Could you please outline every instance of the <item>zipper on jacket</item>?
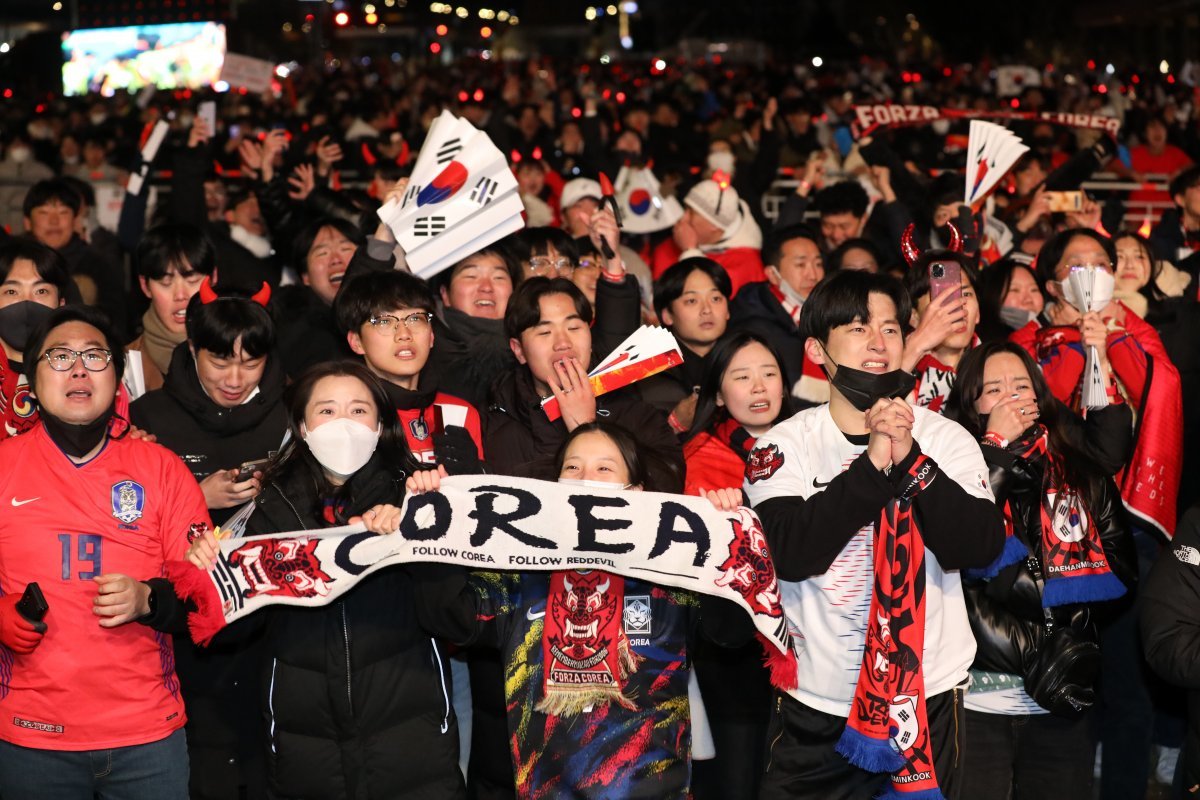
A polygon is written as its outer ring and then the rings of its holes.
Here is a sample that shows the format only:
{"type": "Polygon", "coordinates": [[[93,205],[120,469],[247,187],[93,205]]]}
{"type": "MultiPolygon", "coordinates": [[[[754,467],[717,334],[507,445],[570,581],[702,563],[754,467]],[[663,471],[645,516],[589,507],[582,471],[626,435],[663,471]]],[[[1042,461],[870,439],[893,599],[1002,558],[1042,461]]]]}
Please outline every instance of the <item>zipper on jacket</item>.
{"type": "Polygon", "coordinates": [[[446,681],[446,673],[435,640],[431,638],[431,644],[436,662],[443,693],[445,705],[445,712],[441,729],[442,734],[447,733],[452,704],[446,681]]]}
{"type": "Polygon", "coordinates": [[[270,720],[269,733],[269,740],[272,753],[276,753],[275,726],[275,718],[273,706],[275,678],[277,659],[272,658],[272,664],[271,677],[269,686],[268,703],[269,716],[270,720]]]}
{"type": "Polygon", "coordinates": [[[353,708],[351,686],[351,670],[350,647],[350,639],[344,601],[340,605],[344,637],[346,664],[346,678],[347,698],[351,715],[353,715],[353,708]]]}
{"type": "Polygon", "coordinates": [[[776,716],[780,718],[780,730],[778,735],[771,742],[769,746],[769,757],[765,772],[769,772],[773,763],[773,753],[776,745],[785,733],[782,718],[782,695],[777,693],[775,712],[776,716]]]}

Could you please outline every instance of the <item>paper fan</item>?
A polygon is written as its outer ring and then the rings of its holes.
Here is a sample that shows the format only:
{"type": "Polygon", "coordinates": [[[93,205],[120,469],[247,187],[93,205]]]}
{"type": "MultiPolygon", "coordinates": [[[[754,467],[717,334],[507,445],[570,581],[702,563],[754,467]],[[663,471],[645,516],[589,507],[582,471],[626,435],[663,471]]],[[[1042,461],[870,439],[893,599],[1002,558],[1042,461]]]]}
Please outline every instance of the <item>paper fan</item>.
{"type": "Polygon", "coordinates": [[[653,233],[673,226],[683,215],[683,209],[675,197],[662,197],[659,182],[649,168],[622,167],[618,173],[615,185],[617,203],[621,209],[622,231],[634,234],[653,233]]]}
{"type": "Polygon", "coordinates": [[[487,135],[464,120],[444,111],[433,124],[416,160],[408,189],[400,201],[391,201],[379,209],[378,216],[392,229],[413,273],[424,278],[433,276],[474,252],[523,227],[522,207],[516,180],[504,156],[487,135]]]}
{"type": "Polygon", "coordinates": [[[1007,129],[994,123],[978,120],[971,120],[969,130],[964,203],[976,209],[1022,155],[1029,150],[1020,138],[1007,129]]]}

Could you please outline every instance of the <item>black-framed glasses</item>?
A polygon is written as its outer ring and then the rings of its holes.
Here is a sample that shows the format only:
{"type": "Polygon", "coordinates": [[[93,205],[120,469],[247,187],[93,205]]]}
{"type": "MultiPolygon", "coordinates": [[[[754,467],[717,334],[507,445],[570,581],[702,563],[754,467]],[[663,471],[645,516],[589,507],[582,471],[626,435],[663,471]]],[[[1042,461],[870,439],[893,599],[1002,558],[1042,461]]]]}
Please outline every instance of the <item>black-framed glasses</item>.
{"type": "Polygon", "coordinates": [[[552,270],[562,273],[571,273],[575,269],[574,265],[570,259],[565,257],[553,258],[546,256],[534,256],[529,259],[530,270],[534,276],[542,276],[552,270]]]}
{"type": "Polygon", "coordinates": [[[44,357],[49,365],[54,371],[63,372],[70,371],[81,358],[85,368],[90,372],[99,372],[105,370],[112,360],[112,352],[106,349],[98,348],[92,348],[82,351],[77,351],[64,347],[54,347],[45,352],[44,357]]]}
{"type": "Polygon", "coordinates": [[[408,330],[424,330],[430,326],[434,315],[430,312],[414,312],[403,317],[387,314],[375,315],[368,320],[376,331],[386,334],[394,334],[402,323],[408,330]]]}
{"type": "Polygon", "coordinates": [[[587,257],[583,257],[579,261],[577,269],[585,271],[592,270],[598,270],[602,268],[602,264],[599,260],[587,257]]]}

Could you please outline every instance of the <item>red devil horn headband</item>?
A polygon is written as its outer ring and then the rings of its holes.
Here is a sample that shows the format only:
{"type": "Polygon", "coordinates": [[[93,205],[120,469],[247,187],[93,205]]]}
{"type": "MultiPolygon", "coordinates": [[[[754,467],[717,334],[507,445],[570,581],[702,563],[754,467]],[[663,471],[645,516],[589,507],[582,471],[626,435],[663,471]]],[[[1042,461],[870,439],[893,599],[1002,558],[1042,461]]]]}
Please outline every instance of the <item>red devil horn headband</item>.
{"type": "MultiPolygon", "coordinates": [[[[206,277],[202,282],[198,292],[203,305],[222,299],[229,299],[217,294],[216,290],[212,286],[210,277],[206,277]]],[[[264,281],[259,289],[256,293],[249,297],[251,301],[265,308],[271,297],[271,291],[269,285],[264,281]]]]}
{"type": "Polygon", "coordinates": [[[901,248],[903,256],[910,267],[915,265],[920,257],[921,252],[914,242],[913,237],[915,226],[911,222],[905,229],[901,238],[901,248]]]}
{"type": "MultiPolygon", "coordinates": [[[[905,229],[901,238],[901,249],[905,259],[910,267],[914,266],[921,256],[921,251],[916,245],[914,239],[915,224],[910,223],[905,229]]],[[[947,250],[954,253],[962,253],[963,243],[961,234],[953,223],[947,221],[946,225],[949,230],[949,240],[947,250]]]]}

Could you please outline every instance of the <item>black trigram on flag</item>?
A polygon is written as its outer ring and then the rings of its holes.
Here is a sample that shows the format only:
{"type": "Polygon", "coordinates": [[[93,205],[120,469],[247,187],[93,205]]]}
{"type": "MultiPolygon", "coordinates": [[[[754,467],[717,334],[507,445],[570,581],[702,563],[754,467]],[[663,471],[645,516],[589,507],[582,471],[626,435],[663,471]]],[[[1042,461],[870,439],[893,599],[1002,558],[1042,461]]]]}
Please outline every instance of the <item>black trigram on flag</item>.
{"type": "Polygon", "coordinates": [[[427,217],[419,217],[415,220],[413,231],[414,236],[425,237],[439,234],[446,229],[446,216],[429,216],[427,217]]]}
{"type": "Polygon", "coordinates": [[[414,200],[421,190],[421,186],[417,184],[410,184],[405,193],[402,203],[402,207],[408,205],[410,201],[414,200]]]}
{"type": "Polygon", "coordinates": [[[436,159],[439,166],[452,160],[463,148],[460,137],[455,137],[444,142],[439,148],[436,153],[436,159]]]}
{"type": "Polygon", "coordinates": [[[485,176],[480,178],[476,183],[471,192],[470,199],[482,205],[486,205],[494,198],[498,185],[497,181],[485,176]]]}

